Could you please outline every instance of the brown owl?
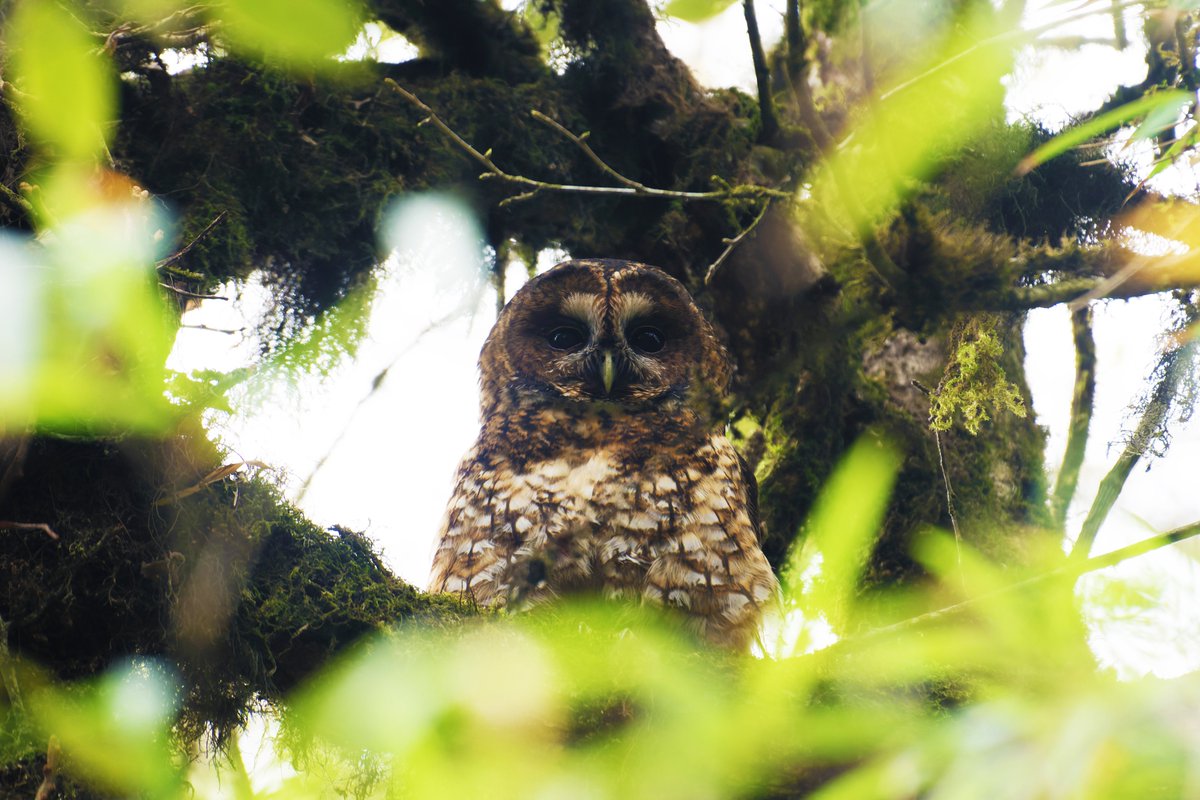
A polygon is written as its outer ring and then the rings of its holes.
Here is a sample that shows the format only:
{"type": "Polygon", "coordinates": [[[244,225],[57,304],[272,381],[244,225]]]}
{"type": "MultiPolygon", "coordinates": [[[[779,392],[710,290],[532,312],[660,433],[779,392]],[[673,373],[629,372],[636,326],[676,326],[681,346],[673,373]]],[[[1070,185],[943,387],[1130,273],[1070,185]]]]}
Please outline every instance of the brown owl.
{"type": "Polygon", "coordinates": [[[433,564],[431,590],[467,594],[483,605],[523,606],[567,593],[597,591],[612,597],[640,598],[682,610],[706,637],[722,645],[743,649],[754,635],[763,605],[774,602],[779,585],[759,547],[755,479],[726,436],[713,432],[691,399],[727,388],[732,367],[713,330],[680,283],[654,267],[618,260],[570,260],[531,280],[503,309],[480,354],[482,433],[461,464],[433,564]]]}

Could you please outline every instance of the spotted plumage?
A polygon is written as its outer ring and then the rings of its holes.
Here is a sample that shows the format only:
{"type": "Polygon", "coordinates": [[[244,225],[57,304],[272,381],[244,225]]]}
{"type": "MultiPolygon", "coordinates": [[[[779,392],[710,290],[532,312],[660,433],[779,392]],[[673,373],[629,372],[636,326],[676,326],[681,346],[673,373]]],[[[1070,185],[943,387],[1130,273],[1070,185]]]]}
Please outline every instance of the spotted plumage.
{"type": "Polygon", "coordinates": [[[434,560],[431,590],[465,594],[486,605],[526,606],[564,593],[594,591],[679,608],[710,641],[743,648],[754,634],[763,606],[774,601],[778,585],[759,547],[755,481],[727,438],[712,431],[692,398],[725,390],[732,370],[713,331],[681,284],[653,267],[622,261],[568,261],[529,282],[503,310],[480,355],[482,431],[461,465],[434,560]]]}

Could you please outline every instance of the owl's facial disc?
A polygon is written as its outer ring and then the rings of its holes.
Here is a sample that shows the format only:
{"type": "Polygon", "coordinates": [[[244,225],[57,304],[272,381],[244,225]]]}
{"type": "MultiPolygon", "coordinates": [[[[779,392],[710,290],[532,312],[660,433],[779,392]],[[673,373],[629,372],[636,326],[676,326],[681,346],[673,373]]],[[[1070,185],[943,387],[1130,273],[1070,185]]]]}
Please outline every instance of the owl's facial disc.
{"type": "Polygon", "coordinates": [[[645,295],[635,292],[610,304],[602,294],[573,293],[567,296],[559,307],[560,318],[545,325],[543,337],[553,352],[552,361],[557,367],[558,379],[551,384],[561,396],[573,399],[616,402],[653,400],[670,390],[669,382],[664,380],[662,366],[656,359],[670,344],[668,325],[652,316],[653,304],[645,295]]]}

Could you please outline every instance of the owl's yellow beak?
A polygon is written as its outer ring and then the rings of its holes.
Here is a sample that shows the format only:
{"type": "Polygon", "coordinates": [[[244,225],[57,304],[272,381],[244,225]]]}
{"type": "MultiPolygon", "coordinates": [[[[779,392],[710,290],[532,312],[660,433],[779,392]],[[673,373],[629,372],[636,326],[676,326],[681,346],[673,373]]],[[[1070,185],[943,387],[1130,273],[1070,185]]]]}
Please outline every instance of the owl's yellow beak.
{"type": "Polygon", "coordinates": [[[606,395],[610,393],[613,384],[615,380],[616,370],[612,351],[607,349],[603,351],[603,360],[601,368],[601,377],[604,390],[606,395]]]}

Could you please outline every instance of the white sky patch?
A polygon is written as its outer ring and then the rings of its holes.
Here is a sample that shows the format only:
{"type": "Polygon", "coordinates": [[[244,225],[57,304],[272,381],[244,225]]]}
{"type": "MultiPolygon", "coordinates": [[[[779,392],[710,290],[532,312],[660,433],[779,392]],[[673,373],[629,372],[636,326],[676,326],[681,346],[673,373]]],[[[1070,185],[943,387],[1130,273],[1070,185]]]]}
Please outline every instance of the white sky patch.
{"type": "Polygon", "coordinates": [[[1094,109],[1107,99],[1117,86],[1137,84],[1145,77],[1147,67],[1144,56],[1145,41],[1137,21],[1139,12],[1136,8],[1125,9],[1129,45],[1123,51],[1116,48],[1114,23],[1109,2],[1064,3],[1059,0],[1036,0],[1027,5],[1024,22],[1026,29],[1037,29],[1055,21],[1079,17],[1084,11],[1095,10],[1094,14],[1058,26],[1040,35],[1038,43],[1021,49],[1012,74],[1005,79],[1009,121],[1027,117],[1033,118],[1052,131],[1058,131],[1080,115],[1094,109]],[[1079,39],[1090,42],[1077,47],[1079,39]]]}
{"type": "MultiPolygon", "coordinates": [[[[702,85],[715,88],[736,87],[751,94],[756,94],[756,84],[742,2],[735,2],[719,15],[700,23],[691,23],[675,18],[661,18],[657,25],[659,35],[670,50],[690,67],[695,77],[702,85]]],[[[778,0],[759,1],[755,3],[757,21],[764,48],[768,53],[782,39],[784,27],[784,3],[778,0]]]]}
{"type": "Polygon", "coordinates": [[[366,22],[355,41],[339,59],[345,61],[356,61],[367,60],[383,63],[400,63],[418,58],[419,50],[416,45],[381,22],[366,22]]]}

